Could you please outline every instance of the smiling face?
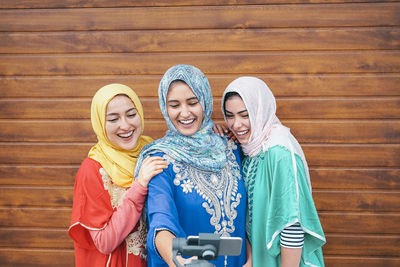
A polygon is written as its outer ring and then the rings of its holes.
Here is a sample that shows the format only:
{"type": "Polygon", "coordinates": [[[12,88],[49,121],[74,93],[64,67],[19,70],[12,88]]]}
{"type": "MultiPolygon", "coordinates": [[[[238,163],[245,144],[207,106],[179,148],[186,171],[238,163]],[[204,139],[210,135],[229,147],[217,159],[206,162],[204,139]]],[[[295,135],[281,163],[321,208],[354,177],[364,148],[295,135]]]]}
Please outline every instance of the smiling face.
{"type": "Polygon", "coordinates": [[[129,97],[125,95],[117,95],[108,103],[106,111],[106,118],[105,127],[107,136],[110,142],[114,145],[125,150],[130,150],[135,148],[137,142],[141,134],[141,119],[133,103],[129,97]]]}
{"type": "Polygon", "coordinates": [[[203,120],[203,110],[201,105],[198,99],[189,86],[185,83],[181,81],[171,83],[166,99],[167,101],[167,111],[169,118],[177,130],[182,134],[188,136],[195,134],[200,128],[203,120]]]}
{"type": "Polygon", "coordinates": [[[225,102],[225,115],[228,126],[238,140],[242,144],[248,144],[251,133],[251,127],[248,112],[244,103],[240,96],[235,95],[228,98],[225,102]]]}

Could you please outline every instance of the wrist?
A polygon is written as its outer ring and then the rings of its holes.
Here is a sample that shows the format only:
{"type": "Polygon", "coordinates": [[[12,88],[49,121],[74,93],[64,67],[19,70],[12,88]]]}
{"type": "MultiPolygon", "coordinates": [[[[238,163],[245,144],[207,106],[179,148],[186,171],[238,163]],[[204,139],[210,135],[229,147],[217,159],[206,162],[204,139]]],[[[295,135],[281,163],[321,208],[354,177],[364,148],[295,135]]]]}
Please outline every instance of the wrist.
{"type": "Polygon", "coordinates": [[[143,178],[141,174],[139,174],[138,178],[136,180],[142,187],[147,188],[148,184],[148,182],[146,182],[144,178],[143,178]]]}

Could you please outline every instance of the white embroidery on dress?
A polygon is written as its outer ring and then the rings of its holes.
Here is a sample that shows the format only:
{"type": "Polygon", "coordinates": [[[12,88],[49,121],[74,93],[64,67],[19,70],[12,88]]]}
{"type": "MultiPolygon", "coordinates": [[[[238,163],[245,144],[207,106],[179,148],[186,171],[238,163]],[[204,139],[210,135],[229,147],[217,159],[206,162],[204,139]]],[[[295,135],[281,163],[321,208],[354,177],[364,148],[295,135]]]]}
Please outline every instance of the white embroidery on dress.
{"type": "MultiPolygon", "coordinates": [[[[139,220],[139,225],[138,230],[129,234],[125,239],[127,247],[127,253],[132,254],[138,256],[139,254],[141,258],[146,258],[146,249],[145,247],[147,234],[147,230],[144,221],[143,216],[141,216],[139,220]]],[[[102,176],[102,178],[105,190],[107,190],[110,196],[111,200],[111,204],[113,209],[117,208],[122,202],[125,194],[128,188],[121,187],[112,183],[112,180],[103,168],[99,168],[99,172],[102,176]]]]}
{"type": "Polygon", "coordinates": [[[177,161],[166,155],[164,155],[168,162],[173,163],[173,170],[176,174],[173,185],[180,186],[185,194],[191,193],[193,189],[205,200],[202,204],[203,208],[211,215],[210,224],[215,227],[215,233],[224,236],[228,236],[235,231],[234,221],[237,216],[236,208],[239,206],[242,195],[238,192],[238,182],[241,178],[240,169],[233,151],[237,147],[234,143],[230,141],[226,149],[227,157],[227,162],[222,170],[218,173],[206,172],[177,161]]]}

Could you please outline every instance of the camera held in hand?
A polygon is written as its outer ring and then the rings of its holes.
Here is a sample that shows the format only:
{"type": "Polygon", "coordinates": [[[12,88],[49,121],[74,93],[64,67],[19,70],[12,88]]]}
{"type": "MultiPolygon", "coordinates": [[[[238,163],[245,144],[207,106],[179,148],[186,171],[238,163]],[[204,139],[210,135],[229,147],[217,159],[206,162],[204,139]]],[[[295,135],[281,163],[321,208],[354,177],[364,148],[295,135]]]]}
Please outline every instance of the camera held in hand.
{"type": "Polygon", "coordinates": [[[239,237],[221,237],[216,234],[204,233],[200,233],[199,236],[188,236],[188,239],[182,238],[173,238],[173,260],[177,267],[182,267],[176,258],[177,255],[190,257],[197,256],[197,260],[192,260],[191,262],[184,265],[186,267],[211,267],[216,266],[207,261],[213,260],[217,260],[218,256],[222,255],[229,256],[236,256],[240,254],[242,246],[242,239],[239,237]]]}

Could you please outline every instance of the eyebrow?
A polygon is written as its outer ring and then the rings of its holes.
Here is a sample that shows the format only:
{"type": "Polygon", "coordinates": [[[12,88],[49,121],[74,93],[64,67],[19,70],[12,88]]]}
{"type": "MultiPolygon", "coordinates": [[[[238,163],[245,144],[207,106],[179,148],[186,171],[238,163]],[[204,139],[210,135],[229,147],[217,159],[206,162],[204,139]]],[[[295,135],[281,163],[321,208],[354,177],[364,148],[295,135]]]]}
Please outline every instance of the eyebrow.
{"type": "MultiPolygon", "coordinates": [[[[238,114],[242,114],[240,113],[248,112],[248,110],[246,109],[238,112],[236,113],[238,114]]],[[[229,113],[232,114],[234,113],[228,110],[225,110],[225,113],[229,113]]]]}
{"type": "MultiPolygon", "coordinates": [[[[120,114],[118,113],[109,113],[105,115],[107,116],[105,117],[110,116],[115,116],[120,114]]],[[[136,110],[136,108],[131,108],[127,110],[126,113],[130,112],[134,110],[136,110]]]]}
{"type": "MultiPolygon", "coordinates": [[[[197,100],[199,99],[195,96],[193,97],[189,97],[191,98],[186,99],[186,101],[197,100]]],[[[171,99],[172,100],[168,100],[167,103],[174,102],[179,102],[179,100],[171,99]]]]}

